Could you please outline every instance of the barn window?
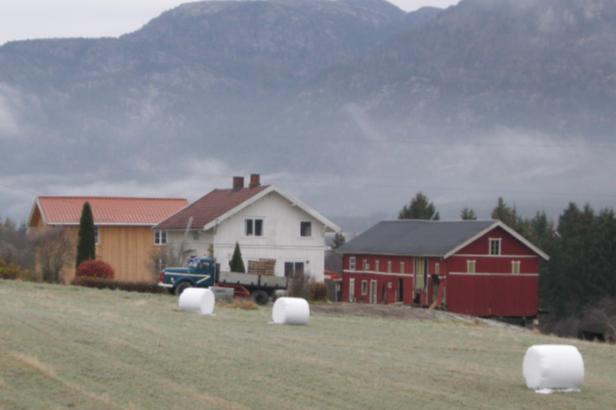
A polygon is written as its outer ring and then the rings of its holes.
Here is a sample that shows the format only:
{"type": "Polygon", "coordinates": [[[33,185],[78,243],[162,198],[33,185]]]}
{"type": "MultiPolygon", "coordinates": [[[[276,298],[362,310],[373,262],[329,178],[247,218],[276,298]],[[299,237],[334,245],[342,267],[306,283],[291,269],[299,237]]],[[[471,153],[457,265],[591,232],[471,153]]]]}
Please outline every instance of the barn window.
{"type": "Polygon", "coordinates": [[[467,260],[466,265],[467,263],[467,273],[476,273],[476,261],[474,260],[467,260]]]}
{"type": "Polygon", "coordinates": [[[309,221],[305,221],[300,223],[300,235],[303,237],[310,237],[311,235],[311,222],[309,221]]]}
{"type": "Polygon", "coordinates": [[[434,268],[434,272],[436,275],[440,275],[440,263],[435,263],[434,268]]]}
{"type": "Polygon", "coordinates": [[[349,259],[349,270],[354,271],[356,270],[356,257],[354,256],[350,256],[349,259]]]}
{"type": "Polygon", "coordinates": [[[362,296],[366,296],[368,292],[368,281],[366,280],[362,280],[361,285],[361,292],[362,296]]]}
{"type": "Polygon", "coordinates": [[[376,272],[380,272],[380,260],[376,260],[375,263],[375,270],[376,272]]]}
{"type": "Polygon", "coordinates": [[[167,242],[167,232],[162,230],[155,230],[154,233],[154,241],[155,245],[165,245],[167,242]]]}
{"type": "Polygon", "coordinates": [[[400,264],[400,273],[405,273],[405,262],[401,261],[400,264]]]}
{"type": "Polygon", "coordinates": [[[490,255],[497,256],[501,255],[501,239],[499,238],[495,238],[497,239],[490,238],[489,243],[490,250],[490,255]]]}
{"type": "Polygon", "coordinates": [[[363,261],[363,270],[365,271],[369,271],[370,267],[370,265],[367,258],[364,258],[363,261]]]}
{"type": "Polygon", "coordinates": [[[390,273],[392,272],[392,262],[393,261],[389,260],[387,262],[387,272],[390,273]]]}
{"type": "Polygon", "coordinates": [[[512,274],[520,274],[520,269],[521,265],[520,261],[513,261],[511,262],[512,270],[512,274]]]}

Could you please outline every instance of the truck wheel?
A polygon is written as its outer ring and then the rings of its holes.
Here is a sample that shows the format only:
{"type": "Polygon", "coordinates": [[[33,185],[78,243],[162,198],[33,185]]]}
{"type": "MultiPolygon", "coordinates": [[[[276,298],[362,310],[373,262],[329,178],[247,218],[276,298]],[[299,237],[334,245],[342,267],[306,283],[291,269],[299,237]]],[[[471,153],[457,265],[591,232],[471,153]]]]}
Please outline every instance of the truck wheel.
{"type": "Polygon", "coordinates": [[[267,304],[269,300],[269,295],[264,291],[262,290],[258,290],[252,293],[252,299],[256,304],[261,305],[265,305],[267,304]]]}
{"type": "Polygon", "coordinates": [[[188,282],[185,281],[180,283],[175,287],[175,294],[179,296],[184,290],[190,287],[192,287],[192,284],[188,282]]]}

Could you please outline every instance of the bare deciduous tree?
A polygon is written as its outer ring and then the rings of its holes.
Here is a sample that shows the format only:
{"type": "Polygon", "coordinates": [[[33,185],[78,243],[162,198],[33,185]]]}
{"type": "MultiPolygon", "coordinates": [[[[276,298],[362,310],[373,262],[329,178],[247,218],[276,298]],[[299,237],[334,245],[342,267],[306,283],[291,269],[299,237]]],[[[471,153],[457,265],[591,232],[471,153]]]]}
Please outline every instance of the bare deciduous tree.
{"type": "Polygon", "coordinates": [[[44,281],[52,283],[60,282],[60,274],[63,268],[68,265],[73,261],[75,250],[74,244],[67,236],[62,228],[51,228],[35,233],[33,238],[36,245],[36,256],[44,281]]]}

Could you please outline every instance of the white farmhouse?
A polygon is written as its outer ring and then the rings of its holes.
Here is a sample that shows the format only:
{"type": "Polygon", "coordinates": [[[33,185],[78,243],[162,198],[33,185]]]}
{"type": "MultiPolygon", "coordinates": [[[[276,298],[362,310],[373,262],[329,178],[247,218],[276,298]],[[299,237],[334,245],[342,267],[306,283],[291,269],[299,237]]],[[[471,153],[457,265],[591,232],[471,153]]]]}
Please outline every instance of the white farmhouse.
{"type": "Polygon", "coordinates": [[[315,210],[288,194],[272,186],[264,186],[260,184],[260,175],[252,174],[248,187],[244,186],[244,177],[233,177],[233,189],[216,189],[160,223],[156,227],[156,237],[177,249],[183,248],[186,256],[193,255],[197,256],[208,255],[211,251],[223,270],[228,270],[236,242],[240,244],[244,264],[248,267],[248,260],[271,259],[275,260],[275,275],[291,277],[300,272],[308,274],[322,282],[324,277],[325,233],[337,232],[341,229],[315,210]]]}

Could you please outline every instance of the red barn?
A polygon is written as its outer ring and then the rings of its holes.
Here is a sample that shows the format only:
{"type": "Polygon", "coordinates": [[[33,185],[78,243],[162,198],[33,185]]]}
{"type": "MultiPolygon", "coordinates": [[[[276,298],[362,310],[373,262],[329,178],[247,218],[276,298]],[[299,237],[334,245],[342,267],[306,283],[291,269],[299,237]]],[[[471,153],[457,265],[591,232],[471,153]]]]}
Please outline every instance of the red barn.
{"type": "Polygon", "coordinates": [[[549,260],[547,255],[515,231],[499,221],[450,221],[399,220],[381,222],[342,247],[343,261],[343,301],[362,303],[400,303],[419,306],[442,306],[452,312],[487,317],[536,317],[538,308],[539,259],[549,260]]]}

